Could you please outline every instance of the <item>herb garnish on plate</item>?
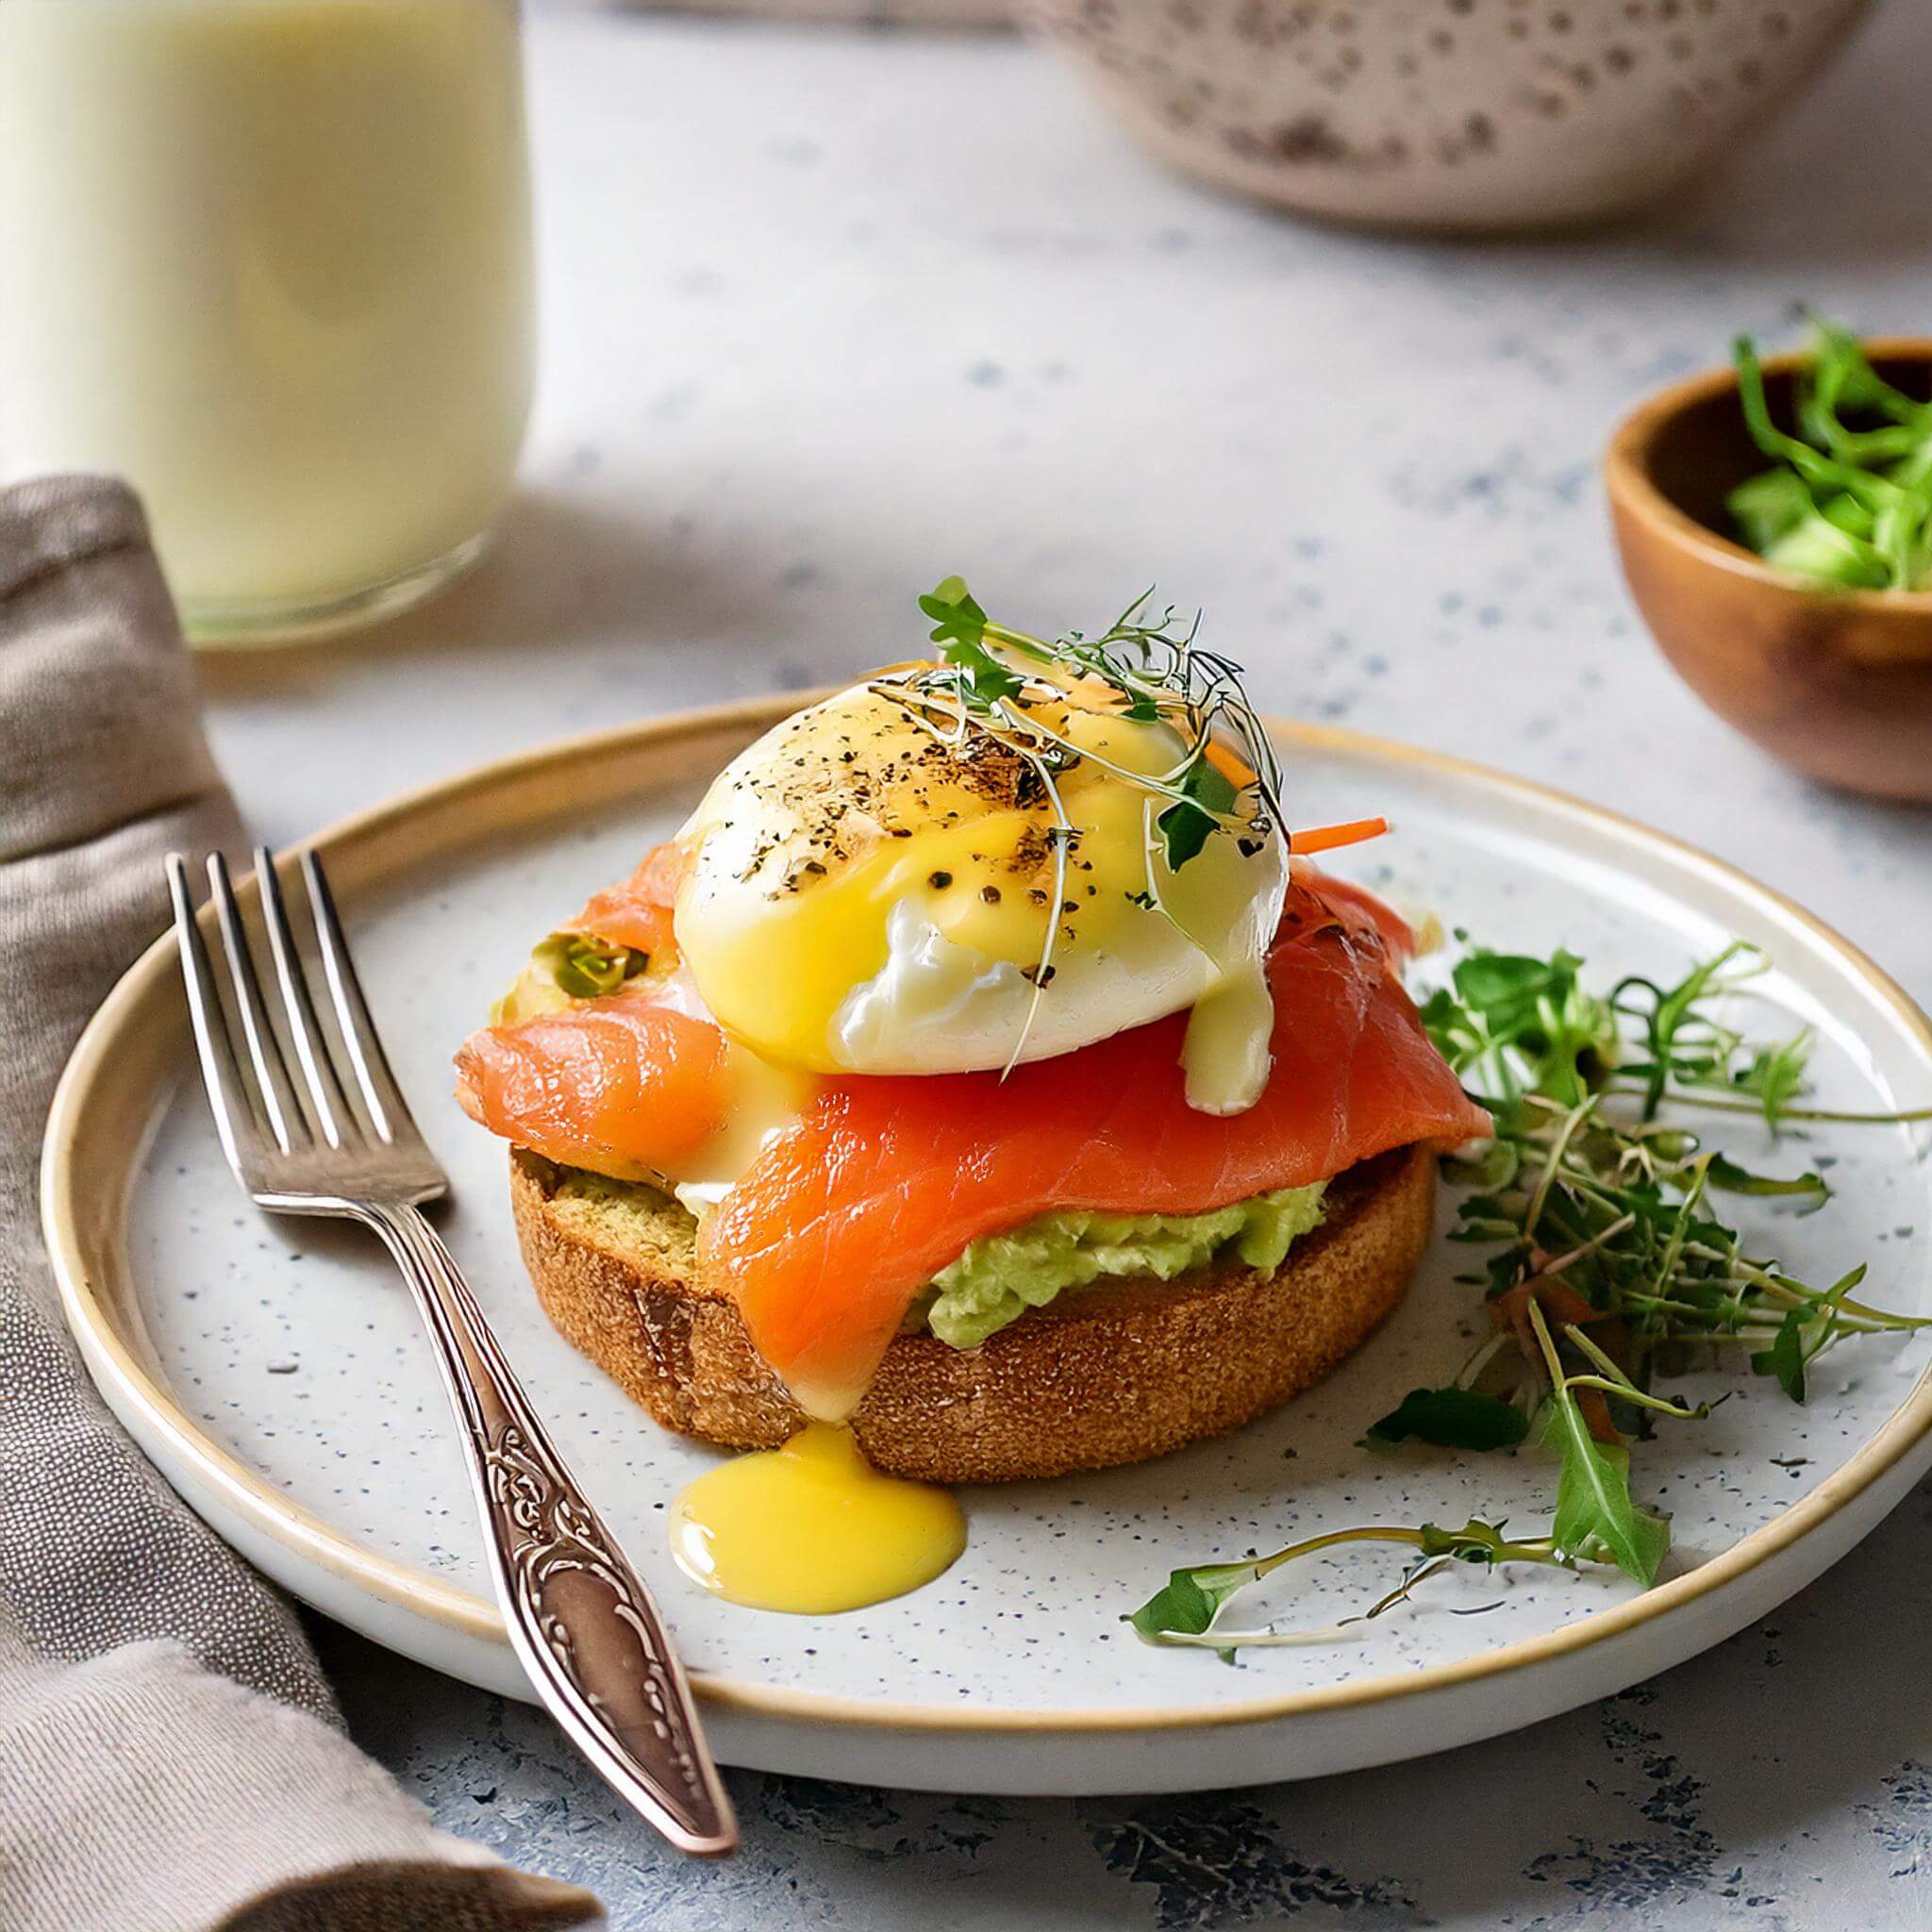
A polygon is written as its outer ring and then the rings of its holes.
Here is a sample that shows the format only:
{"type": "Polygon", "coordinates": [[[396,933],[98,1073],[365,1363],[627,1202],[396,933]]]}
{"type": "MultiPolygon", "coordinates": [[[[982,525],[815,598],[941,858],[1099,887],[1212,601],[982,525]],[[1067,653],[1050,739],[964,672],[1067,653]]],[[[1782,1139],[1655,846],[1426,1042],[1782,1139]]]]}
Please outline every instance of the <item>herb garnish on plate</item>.
{"type": "Polygon", "coordinates": [[[1337,1634],[1215,1627],[1223,1605],[1241,1588],[1295,1559],[1348,1543],[1396,1543],[1418,1553],[1404,1581],[1364,1614],[1379,1616],[1448,1563],[1607,1564],[1649,1586],[1669,1549],[1669,1525],[1632,1498],[1630,1455],[1661,1423],[1703,1420],[1713,1405],[1688,1406],[1657,1391],[1658,1381],[1732,1351],[1802,1404],[1808,1364],[1842,1338],[1925,1327],[1932,1318],[1890,1314],[1854,1297],[1867,1271],[1861,1263],[1821,1289],[1748,1251],[1716,1202],[1724,1194],[1783,1197],[1812,1212],[1830,1198],[1821,1174],[1760,1175],[1709,1146],[1675,1117],[1688,1108],[1758,1114],[1773,1129],[1800,1119],[1898,1124],[1932,1118],[1932,1110],[1868,1115],[1801,1108],[1808,1037],[1755,1044],[1723,1019],[1724,1002],[1767,965],[1756,948],[1738,942],[1701,963],[1673,987],[1630,975],[1601,994],[1585,984],[1580,958],[1560,950],[1544,959],[1470,949],[1421,1009],[1432,1040],[1495,1120],[1495,1139],[1470,1159],[1445,1161],[1446,1177],[1467,1188],[1451,1239],[1492,1251],[1462,1282],[1482,1289],[1489,1334],[1446,1386],[1414,1391],[1366,1432],[1369,1448],[1408,1441],[1485,1453],[1529,1443],[1557,1457],[1553,1516],[1545,1535],[1523,1539],[1475,1518],[1460,1527],[1366,1525],[1315,1537],[1257,1559],[1182,1568],[1129,1620],[1147,1641],[1233,1651],[1337,1634]]]}

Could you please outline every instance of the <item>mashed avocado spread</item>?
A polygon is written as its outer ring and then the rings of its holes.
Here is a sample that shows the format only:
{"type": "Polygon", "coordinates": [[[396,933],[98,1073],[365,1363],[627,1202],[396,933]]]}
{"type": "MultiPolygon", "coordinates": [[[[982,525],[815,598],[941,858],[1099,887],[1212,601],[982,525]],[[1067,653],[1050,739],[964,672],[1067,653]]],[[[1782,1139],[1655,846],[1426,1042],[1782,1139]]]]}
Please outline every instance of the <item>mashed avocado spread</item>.
{"type": "MultiPolygon", "coordinates": [[[[1168,1281],[1226,1251],[1263,1274],[1279,1268],[1293,1241],[1321,1224],[1325,1183],[1265,1193],[1207,1213],[1178,1216],[1131,1215],[1074,1209],[1046,1214],[1008,1231],[978,1239],[935,1278],[930,1291],[908,1309],[908,1325],[927,1326],[943,1341],[958,1350],[975,1346],[1028,1310],[1047,1305],[1063,1291],[1108,1277],[1146,1276],[1168,1281]]],[[[694,1269],[691,1229],[667,1235],[662,1216],[672,1198],[648,1184],[612,1179],[580,1170],[565,1170],[556,1196],[590,1218],[605,1241],[622,1251],[641,1248],[665,1256],[675,1274],[694,1269]]]]}
{"type": "Polygon", "coordinates": [[[935,1276],[936,1297],[925,1310],[926,1324],[941,1341],[959,1350],[974,1347],[1032,1307],[1043,1307],[1067,1288],[1087,1285],[1103,1276],[1146,1275],[1168,1281],[1229,1248],[1244,1264],[1267,1274],[1279,1267],[1293,1241],[1321,1223],[1325,1183],[1269,1192],[1208,1213],[1180,1216],[1110,1214],[1085,1210],[1051,1212],[1012,1230],[974,1241],[958,1260],[935,1276]]]}

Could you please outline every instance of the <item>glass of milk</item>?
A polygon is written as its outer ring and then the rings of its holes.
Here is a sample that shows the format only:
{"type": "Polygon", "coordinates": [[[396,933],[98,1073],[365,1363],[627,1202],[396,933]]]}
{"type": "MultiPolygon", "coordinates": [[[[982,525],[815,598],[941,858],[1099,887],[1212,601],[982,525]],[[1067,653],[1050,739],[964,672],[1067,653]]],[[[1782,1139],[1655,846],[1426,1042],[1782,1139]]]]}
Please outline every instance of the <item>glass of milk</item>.
{"type": "Polygon", "coordinates": [[[197,641],[258,641],[350,627],[425,597],[479,556],[508,497],[530,402],[534,306],[528,182],[517,0],[0,0],[0,475],[103,470],[126,476],[144,497],[165,570],[197,641]]]}

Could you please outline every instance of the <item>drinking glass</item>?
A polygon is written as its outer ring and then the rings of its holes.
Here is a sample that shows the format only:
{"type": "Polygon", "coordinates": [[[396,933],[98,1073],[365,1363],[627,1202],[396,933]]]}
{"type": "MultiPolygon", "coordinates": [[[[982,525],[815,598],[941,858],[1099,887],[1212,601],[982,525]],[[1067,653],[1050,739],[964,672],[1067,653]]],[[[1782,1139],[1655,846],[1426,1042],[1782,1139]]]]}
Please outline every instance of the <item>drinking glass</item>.
{"type": "Polygon", "coordinates": [[[509,495],[531,398],[534,294],[519,17],[516,0],[0,0],[0,470],[12,476],[85,469],[124,475],[144,497],[164,568],[197,642],[261,641],[349,627],[423,598],[478,557],[509,495]]]}

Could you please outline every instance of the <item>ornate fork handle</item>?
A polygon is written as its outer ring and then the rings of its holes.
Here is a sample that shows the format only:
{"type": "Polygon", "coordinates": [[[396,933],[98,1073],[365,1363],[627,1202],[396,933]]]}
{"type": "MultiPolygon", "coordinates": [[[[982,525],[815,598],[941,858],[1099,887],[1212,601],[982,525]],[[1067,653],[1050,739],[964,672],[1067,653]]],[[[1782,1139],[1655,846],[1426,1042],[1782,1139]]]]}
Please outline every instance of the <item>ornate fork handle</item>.
{"type": "Polygon", "coordinates": [[[425,1217],[414,1207],[358,1205],[356,1211],[381,1238],[416,1293],[463,1431],[468,1461],[486,1529],[492,1573],[514,1647],[531,1676],[553,1690],[552,1711],[599,1770],[675,1844],[696,1853],[726,1853],[738,1842],[735,1816],[701,1743],[689,1686],[651,1595],[575,1483],[518,1384],[452,1256],[425,1217]]]}

